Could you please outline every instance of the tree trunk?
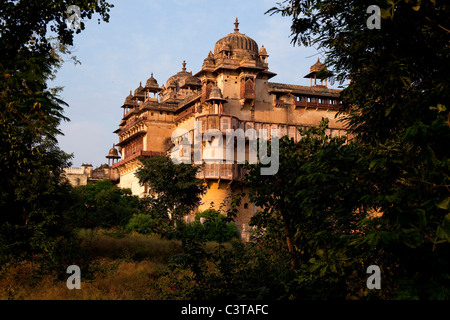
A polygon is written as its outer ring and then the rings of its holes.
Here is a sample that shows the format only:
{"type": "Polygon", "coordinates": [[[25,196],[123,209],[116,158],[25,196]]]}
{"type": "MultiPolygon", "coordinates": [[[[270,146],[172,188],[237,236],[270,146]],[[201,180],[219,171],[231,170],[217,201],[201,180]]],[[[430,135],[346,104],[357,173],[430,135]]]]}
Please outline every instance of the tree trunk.
{"type": "Polygon", "coordinates": [[[297,267],[297,258],[293,242],[292,241],[290,229],[288,224],[285,218],[283,216],[284,224],[284,228],[286,236],[286,240],[288,248],[291,258],[291,270],[295,270],[297,267]]]}

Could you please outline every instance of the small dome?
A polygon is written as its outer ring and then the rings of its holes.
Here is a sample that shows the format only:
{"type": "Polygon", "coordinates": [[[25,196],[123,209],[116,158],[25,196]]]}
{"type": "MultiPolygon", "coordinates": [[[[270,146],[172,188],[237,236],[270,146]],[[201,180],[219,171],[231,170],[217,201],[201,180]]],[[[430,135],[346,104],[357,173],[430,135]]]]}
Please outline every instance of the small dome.
{"type": "Polygon", "coordinates": [[[212,88],[208,99],[205,101],[210,101],[219,100],[226,101],[226,99],[224,99],[221,91],[219,87],[216,86],[212,88]]]}
{"type": "Polygon", "coordinates": [[[321,70],[327,71],[327,69],[325,65],[326,64],[321,63],[319,59],[319,57],[317,61],[314,65],[311,66],[310,71],[311,72],[316,72],[323,71],[321,70]]]}
{"type": "Polygon", "coordinates": [[[116,149],[114,145],[113,146],[109,151],[109,154],[105,157],[107,158],[116,159],[120,158],[119,153],[118,155],[118,150],[116,149]]]}
{"type": "Polygon", "coordinates": [[[132,92],[130,89],[130,94],[126,97],[125,101],[122,107],[126,107],[135,106],[136,104],[134,100],[134,95],[133,97],[132,92]]]}
{"type": "Polygon", "coordinates": [[[264,46],[265,45],[262,45],[260,50],[259,53],[260,56],[268,56],[267,52],[264,46]]]}
{"type": "Polygon", "coordinates": [[[132,92],[130,89],[130,94],[126,97],[125,102],[125,103],[130,102],[133,100],[134,96],[133,97],[132,92]]]}
{"type": "Polygon", "coordinates": [[[310,73],[303,77],[306,78],[317,78],[317,74],[321,71],[325,71],[326,72],[328,71],[325,64],[321,63],[319,59],[318,59],[316,63],[310,67],[310,73]]]}
{"type": "Polygon", "coordinates": [[[153,73],[151,73],[151,77],[147,80],[146,85],[146,86],[149,85],[158,85],[157,80],[153,77],[153,73]]]}
{"type": "Polygon", "coordinates": [[[151,73],[151,77],[147,80],[145,87],[145,89],[150,90],[161,90],[161,89],[158,84],[157,80],[153,77],[153,73],[151,73]]]}
{"type": "Polygon", "coordinates": [[[135,98],[140,98],[145,97],[144,87],[143,89],[142,84],[142,83],[141,81],[139,87],[135,89],[134,94],[135,98]]]}
{"type": "Polygon", "coordinates": [[[222,99],[223,97],[222,93],[219,87],[218,88],[217,86],[212,89],[210,94],[210,98],[217,98],[222,99]]]}

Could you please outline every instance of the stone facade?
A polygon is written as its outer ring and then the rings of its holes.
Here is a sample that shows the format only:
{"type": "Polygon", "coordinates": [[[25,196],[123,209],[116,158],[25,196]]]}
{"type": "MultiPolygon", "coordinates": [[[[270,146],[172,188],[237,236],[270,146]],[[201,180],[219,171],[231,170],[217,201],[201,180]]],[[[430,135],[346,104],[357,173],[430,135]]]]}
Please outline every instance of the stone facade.
{"type": "MultiPolygon", "coordinates": [[[[315,126],[325,117],[330,119],[328,133],[332,135],[341,135],[345,133],[344,127],[335,117],[338,105],[339,90],[328,88],[326,80],[317,85],[317,73],[326,68],[320,61],[312,66],[309,74],[304,77],[310,79],[310,86],[277,83],[269,81],[277,74],[269,71],[267,50],[263,45],[260,49],[254,40],[239,31],[237,19],[234,32],[221,39],[215,44],[214,53],[210,51],[204,60],[202,69],[195,74],[186,70],[186,63],[183,62],[182,70],[168,79],[164,85],[159,86],[152,74],[143,87],[140,83],[138,88],[126,98],[122,107],[124,112],[119,127],[115,132],[119,138],[118,147],[123,159],[112,166],[120,176],[119,186],[132,189],[133,194],[144,196],[149,190],[144,186],[139,186],[134,174],[141,164],[137,159],[140,156],[148,157],[168,154],[174,146],[183,141],[183,135],[172,141],[174,130],[181,129],[193,136],[195,121],[202,121],[202,133],[209,129],[220,130],[225,137],[226,129],[278,129],[281,135],[287,135],[296,141],[302,138],[297,129],[315,126]]],[[[219,164],[213,163],[204,165],[198,177],[204,180],[208,190],[198,210],[202,211],[212,206],[217,208],[229,197],[238,192],[245,191],[242,184],[243,173],[237,164],[219,164]]],[[[244,239],[248,239],[248,223],[256,208],[244,197],[236,222],[244,239]]],[[[208,142],[203,142],[202,147],[204,151],[208,142]]],[[[184,156],[192,157],[192,153],[184,156]]]]}
{"type": "Polygon", "coordinates": [[[110,167],[106,164],[102,165],[94,170],[92,164],[82,164],[82,167],[76,167],[64,168],[64,178],[67,179],[70,184],[75,187],[78,186],[82,186],[95,183],[100,180],[106,179],[117,180],[119,177],[112,177],[110,167]]]}

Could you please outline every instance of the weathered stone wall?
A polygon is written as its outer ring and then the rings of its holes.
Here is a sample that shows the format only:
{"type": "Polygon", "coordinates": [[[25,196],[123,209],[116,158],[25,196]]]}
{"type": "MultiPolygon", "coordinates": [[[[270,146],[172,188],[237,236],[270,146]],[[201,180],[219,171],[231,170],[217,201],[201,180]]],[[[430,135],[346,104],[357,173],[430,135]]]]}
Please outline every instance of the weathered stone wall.
{"type": "Polygon", "coordinates": [[[142,194],[145,190],[144,186],[141,186],[138,181],[138,179],[133,175],[136,171],[136,169],[125,174],[121,174],[119,186],[121,188],[130,188],[134,196],[135,195],[141,196],[142,194]]]}

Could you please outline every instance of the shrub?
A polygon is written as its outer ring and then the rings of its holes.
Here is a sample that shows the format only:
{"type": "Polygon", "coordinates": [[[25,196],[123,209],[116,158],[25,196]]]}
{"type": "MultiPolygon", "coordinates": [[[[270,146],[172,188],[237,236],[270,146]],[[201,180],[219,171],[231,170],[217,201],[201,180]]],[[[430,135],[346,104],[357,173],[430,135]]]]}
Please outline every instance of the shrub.
{"type": "Polygon", "coordinates": [[[232,223],[228,223],[226,217],[215,210],[211,209],[201,212],[197,213],[196,217],[194,222],[190,223],[185,226],[186,235],[190,238],[194,237],[200,240],[211,241],[215,241],[221,243],[228,242],[232,239],[238,237],[238,230],[236,225],[232,223]],[[203,225],[200,221],[200,218],[204,218],[206,219],[203,225]]]}
{"type": "Polygon", "coordinates": [[[76,203],[69,217],[71,224],[77,228],[107,228],[113,226],[119,226],[124,227],[133,215],[142,212],[143,208],[138,196],[133,196],[130,189],[121,189],[114,185],[111,181],[106,179],[99,181],[95,184],[77,187],[73,189],[73,193],[76,203]]]}
{"type": "Polygon", "coordinates": [[[141,234],[148,234],[157,233],[159,228],[158,227],[158,221],[150,215],[146,214],[134,214],[126,226],[125,229],[126,232],[130,232],[134,231],[141,234]]]}

